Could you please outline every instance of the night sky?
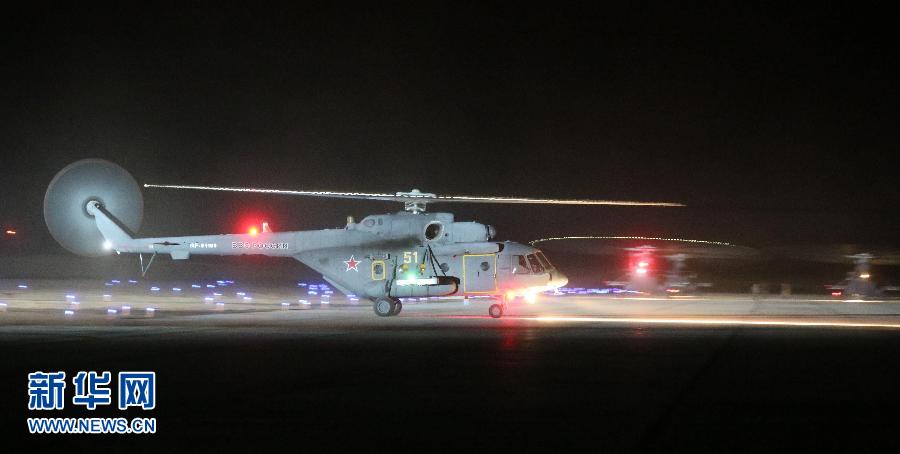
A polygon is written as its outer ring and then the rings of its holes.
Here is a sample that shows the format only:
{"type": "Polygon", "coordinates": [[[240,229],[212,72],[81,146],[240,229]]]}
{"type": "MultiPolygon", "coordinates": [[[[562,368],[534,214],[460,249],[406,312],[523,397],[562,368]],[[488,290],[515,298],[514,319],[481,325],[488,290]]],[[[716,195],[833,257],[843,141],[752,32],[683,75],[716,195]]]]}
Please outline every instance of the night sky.
{"type": "MultiPolygon", "coordinates": [[[[26,11],[7,6],[0,21],[0,146],[2,150],[0,223],[19,229],[29,251],[62,254],[42,223],[41,204],[48,181],[64,165],[87,156],[109,159],[128,169],[140,183],[233,185],[294,189],[395,192],[414,188],[444,194],[682,201],[686,209],[444,206],[461,220],[476,220],[497,226],[500,238],[521,241],[564,234],[668,235],[729,241],[754,246],[788,244],[863,243],[897,245],[899,192],[896,152],[900,143],[894,15],[855,3],[836,8],[826,2],[807,8],[768,5],[644,6],[597,5],[526,7],[524,3],[417,2],[409,5],[293,4],[255,9],[220,2],[86,6],[79,3],[64,8],[26,11]]],[[[347,217],[396,210],[388,203],[147,191],[143,235],[237,232],[245,222],[266,219],[278,230],[338,227],[347,217]]]]}

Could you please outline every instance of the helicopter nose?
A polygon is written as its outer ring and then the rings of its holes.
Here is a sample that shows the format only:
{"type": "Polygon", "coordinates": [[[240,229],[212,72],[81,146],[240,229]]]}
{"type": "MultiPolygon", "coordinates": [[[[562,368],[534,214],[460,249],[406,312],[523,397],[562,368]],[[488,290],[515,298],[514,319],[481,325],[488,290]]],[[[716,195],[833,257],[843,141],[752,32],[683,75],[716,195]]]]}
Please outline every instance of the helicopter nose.
{"type": "Polygon", "coordinates": [[[564,286],[568,283],[568,279],[566,275],[561,272],[555,269],[551,274],[551,278],[549,284],[550,288],[559,288],[564,286]]]}

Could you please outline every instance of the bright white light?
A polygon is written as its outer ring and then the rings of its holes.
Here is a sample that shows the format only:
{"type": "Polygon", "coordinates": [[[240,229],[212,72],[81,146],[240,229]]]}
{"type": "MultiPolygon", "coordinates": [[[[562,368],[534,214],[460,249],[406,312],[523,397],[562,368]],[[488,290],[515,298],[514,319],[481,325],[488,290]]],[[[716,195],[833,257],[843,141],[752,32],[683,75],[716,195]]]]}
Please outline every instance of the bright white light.
{"type": "Polygon", "coordinates": [[[148,307],[144,310],[147,312],[155,312],[156,309],[152,307],[148,307]]]}
{"type": "Polygon", "coordinates": [[[109,241],[105,241],[103,244],[103,248],[106,250],[111,250],[112,248],[112,243],[109,241]]]}
{"type": "Polygon", "coordinates": [[[862,273],[861,275],[860,273],[860,278],[864,279],[868,279],[870,278],[870,274],[868,273],[862,273]]]}
{"type": "Polygon", "coordinates": [[[638,268],[636,271],[637,274],[643,275],[647,274],[648,270],[645,268],[638,268]]]}
{"type": "Polygon", "coordinates": [[[115,309],[109,308],[108,310],[107,308],[107,313],[110,314],[116,314],[119,312],[115,309]]]}
{"type": "Polygon", "coordinates": [[[64,315],[69,316],[74,315],[74,311],[70,310],[65,310],[64,313],[64,315]]]}
{"type": "Polygon", "coordinates": [[[529,293],[524,296],[525,301],[530,304],[535,304],[537,296],[537,295],[533,293],[529,293]]]}

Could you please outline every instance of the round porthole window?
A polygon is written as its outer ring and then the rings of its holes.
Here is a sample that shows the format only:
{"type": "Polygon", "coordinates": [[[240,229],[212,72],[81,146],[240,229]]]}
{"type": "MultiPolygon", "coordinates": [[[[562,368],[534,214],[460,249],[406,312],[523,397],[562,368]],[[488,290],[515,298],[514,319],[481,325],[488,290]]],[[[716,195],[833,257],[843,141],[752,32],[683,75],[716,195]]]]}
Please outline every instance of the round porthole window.
{"type": "Polygon", "coordinates": [[[489,263],[485,261],[486,262],[481,262],[481,263],[480,267],[482,271],[488,271],[490,267],[489,263]]]}
{"type": "Polygon", "coordinates": [[[424,236],[426,240],[431,241],[436,239],[440,237],[443,231],[443,224],[439,222],[432,222],[427,225],[424,232],[424,236]]]}

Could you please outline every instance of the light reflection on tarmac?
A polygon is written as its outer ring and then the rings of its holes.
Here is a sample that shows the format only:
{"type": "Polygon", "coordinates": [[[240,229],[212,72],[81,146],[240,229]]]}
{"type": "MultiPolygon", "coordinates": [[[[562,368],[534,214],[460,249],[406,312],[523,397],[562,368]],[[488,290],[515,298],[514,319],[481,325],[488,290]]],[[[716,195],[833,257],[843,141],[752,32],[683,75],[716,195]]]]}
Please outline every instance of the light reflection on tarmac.
{"type": "MultiPolygon", "coordinates": [[[[0,326],[29,326],[85,325],[108,326],[240,326],[295,325],[362,326],[413,326],[417,324],[484,325],[499,322],[487,316],[489,298],[421,298],[405,299],[402,314],[388,319],[375,316],[368,300],[345,296],[324,284],[311,282],[295,287],[290,285],[264,286],[220,282],[140,282],[42,281],[0,280],[0,326]]],[[[748,295],[713,295],[670,298],[646,296],[541,295],[533,305],[519,299],[512,303],[504,317],[506,327],[515,324],[593,325],[746,326],[829,328],[867,328],[900,329],[900,300],[841,300],[818,296],[770,296],[755,298],[748,295]]]]}
{"type": "Polygon", "coordinates": [[[611,297],[596,295],[540,296],[534,305],[517,300],[501,320],[486,316],[490,299],[407,300],[399,317],[377,318],[368,301],[350,298],[328,288],[288,284],[267,286],[209,282],[156,282],[0,281],[0,342],[5,354],[0,370],[0,421],[12,429],[9,443],[59,443],[59,438],[36,438],[25,433],[25,375],[36,370],[153,370],[160,378],[160,404],[153,414],[164,428],[153,437],[71,438],[65,443],[85,443],[85,449],[159,451],[195,445],[206,451],[260,450],[259,445],[297,440],[297,446],[346,448],[345,439],[381,441],[373,446],[418,446],[435,451],[575,451],[591,445],[604,452],[684,452],[783,451],[783,440],[794,440],[807,450],[896,452],[895,418],[882,416],[900,414],[900,365],[900,303],[892,301],[843,302],[817,296],[752,298],[748,295],[707,295],[695,298],[611,297]]]}

